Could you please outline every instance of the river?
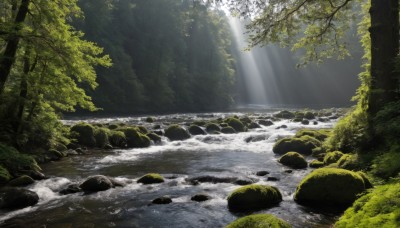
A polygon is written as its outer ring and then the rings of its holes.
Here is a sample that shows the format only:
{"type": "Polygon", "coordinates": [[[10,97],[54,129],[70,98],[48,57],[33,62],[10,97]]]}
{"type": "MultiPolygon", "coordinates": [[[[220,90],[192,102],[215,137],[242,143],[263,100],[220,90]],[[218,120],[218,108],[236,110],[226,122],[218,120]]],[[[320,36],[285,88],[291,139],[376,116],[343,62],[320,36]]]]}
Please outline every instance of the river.
{"type": "MultiPolygon", "coordinates": [[[[278,157],[272,151],[273,143],[281,137],[294,135],[297,130],[306,126],[286,120],[279,120],[274,125],[236,134],[206,135],[196,136],[184,141],[171,142],[164,138],[161,143],[142,149],[120,149],[105,151],[92,151],[87,155],[68,157],[63,160],[42,165],[43,172],[50,177],[25,188],[37,192],[40,198],[39,203],[35,206],[11,212],[0,211],[0,225],[7,227],[59,227],[223,227],[244,214],[231,213],[228,209],[226,199],[230,192],[241,186],[231,183],[203,183],[194,186],[186,179],[204,175],[223,177],[237,177],[251,179],[258,184],[272,185],[278,187],[283,196],[283,200],[278,206],[255,213],[271,213],[297,227],[329,227],[337,219],[337,214],[315,210],[296,204],[292,198],[296,187],[303,177],[312,170],[311,168],[296,170],[291,170],[277,162],[278,157]],[[110,176],[124,182],[127,186],[87,195],[81,193],[61,196],[58,192],[73,182],[81,182],[90,176],[98,174],[110,176]],[[150,172],[160,173],[166,179],[164,183],[152,185],[143,185],[136,182],[139,177],[150,172]],[[173,202],[167,205],[151,205],[152,200],[162,196],[170,196],[173,202]],[[199,193],[207,193],[212,199],[201,203],[192,201],[190,197],[199,193]],[[263,139],[255,142],[245,142],[251,136],[263,139]],[[267,176],[256,176],[257,171],[269,171],[267,176]],[[275,177],[279,181],[270,181],[267,177],[275,177]],[[287,128],[277,128],[282,125],[287,125],[287,128]]],[[[93,123],[118,122],[143,125],[150,129],[163,123],[178,123],[183,124],[197,120],[209,120],[235,115],[240,116],[244,113],[210,113],[208,114],[183,114],[156,116],[156,123],[146,123],[143,117],[115,118],[95,118],[86,120],[93,123]]],[[[317,125],[308,125],[307,128],[331,128],[337,120],[328,121],[317,125]]],[[[272,113],[253,113],[251,117],[258,118],[269,115],[272,113]]],[[[69,120],[64,123],[71,124],[78,120],[69,120]]],[[[313,159],[308,157],[308,162],[313,159]]]]}

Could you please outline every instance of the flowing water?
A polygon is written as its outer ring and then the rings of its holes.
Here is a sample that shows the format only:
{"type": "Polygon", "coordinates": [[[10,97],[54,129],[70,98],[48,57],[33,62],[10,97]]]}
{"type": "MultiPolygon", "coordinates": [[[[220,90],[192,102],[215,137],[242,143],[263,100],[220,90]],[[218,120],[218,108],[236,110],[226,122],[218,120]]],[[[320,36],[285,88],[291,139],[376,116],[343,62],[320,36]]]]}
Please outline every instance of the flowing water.
{"type": "MultiPolygon", "coordinates": [[[[295,227],[329,227],[338,215],[327,212],[318,211],[296,204],[293,200],[293,194],[297,185],[306,174],[310,172],[310,168],[287,172],[288,168],[277,162],[278,156],[273,154],[272,147],[275,141],[281,137],[293,135],[300,128],[305,128],[301,124],[285,120],[277,122],[272,126],[251,130],[245,133],[233,134],[195,136],[188,140],[171,142],[164,138],[161,143],[148,148],[104,151],[94,151],[88,155],[68,157],[60,161],[43,165],[43,172],[51,178],[40,181],[26,188],[38,193],[41,201],[35,206],[11,212],[0,211],[0,225],[12,227],[66,227],[223,227],[244,214],[231,213],[227,207],[227,195],[241,186],[230,183],[203,183],[193,186],[185,179],[205,175],[222,177],[240,177],[253,179],[256,183],[277,186],[283,194],[283,200],[278,206],[256,212],[257,213],[270,213],[289,222],[295,227]],[[120,187],[88,195],[81,193],[63,196],[57,192],[74,182],[81,182],[89,176],[98,174],[110,176],[126,183],[126,187],[120,187]],[[165,183],[150,185],[143,185],[136,182],[139,177],[150,172],[159,173],[165,177],[165,183]],[[173,202],[167,205],[152,205],[151,200],[162,196],[170,196],[173,202]],[[190,197],[199,193],[205,193],[211,196],[211,200],[200,203],[191,201],[190,197]],[[246,139],[252,136],[259,136],[266,139],[260,141],[247,143],[246,139]],[[269,171],[269,175],[262,177],[254,175],[258,171],[269,171]],[[277,177],[279,181],[268,181],[267,177],[277,177]],[[284,123],[288,128],[276,129],[284,123]]],[[[242,113],[212,113],[199,115],[193,114],[158,116],[156,122],[151,124],[143,122],[141,117],[121,118],[89,119],[90,122],[125,122],[131,124],[143,124],[150,129],[160,123],[179,123],[183,124],[197,120],[215,119],[242,113]]],[[[308,128],[331,128],[335,121],[306,126],[308,128]]],[[[268,113],[254,114],[254,117],[268,116],[268,113]]],[[[65,121],[70,124],[76,121],[65,121]]]]}

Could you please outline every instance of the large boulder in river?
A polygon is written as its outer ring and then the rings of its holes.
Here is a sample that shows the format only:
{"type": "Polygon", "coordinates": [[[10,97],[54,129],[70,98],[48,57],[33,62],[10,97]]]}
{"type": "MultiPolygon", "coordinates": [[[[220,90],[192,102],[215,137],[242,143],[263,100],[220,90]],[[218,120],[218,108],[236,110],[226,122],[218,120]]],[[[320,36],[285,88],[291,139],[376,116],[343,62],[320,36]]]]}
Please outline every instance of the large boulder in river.
{"type": "Polygon", "coordinates": [[[333,151],[335,152],[328,152],[324,157],[323,161],[325,165],[327,165],[335,163],[344,155],[342,152],[338,151],[333,151]]]}
{"type": "Polygon", "coordinates": [[[270,207],[275,205],[282,201],[282,196],[280,192],[277,188],[272,186],[256,185],[249,185],[240,188],[232,192],[228,197],[228,206],[231,211],[253,211],[262,209],[270,207]]]}
{"type": "Polygon", "coordinates": [[[285,110],[284,110],[282,111],[281,111],[273,116],[275,117],[285,119],[293,119],[295,116],[295,114],[289,111],[285,110]]]}
{"type": "Polygon", "coordinates": [[[123,128],[122,130],[124,133],[127,140],[127,144],[128,148],[143,148],[148,147],[150,146],[151,142],[150,138],[145,135],[141,133],[140,133],[139,129],[131,127],[125,127],[127,128],[123,128]]]}
{"type": "Polygon", "coordinates": [[[39,200],[39,196],[34,192],[29,190],[17,188],[7,188],[0,193],[0,208],[9,209],[19,209],[23,208],[37,204],[39,200]]]}
{"type": "Polygon", "coordinates": [[[227,225],[225,228],[291,228],[292,226],[288,223],[270,214],[253,214],[255,215],[250,215],[243,217],[242,217],[227,225]]]}
{"type": "Polygon", "coordinates": [[[95,175],[97,176],[92,176],[90,177],[86,180],[79,186],[83,191],[88,192],[93,192],[104,191],[109,189],[113,187],[113,185],[109,178],[105,176],[101,175],[95,175]]]}
{"type": "Polygon", "coordinates": [[[82,145],[89,147],[95,147],[96,145],[96,141],[94,135],[95,128],[91,125],[83,122],[81,123],[79,123],[71,127],[71,131],[73,134],[73,136],[81,146],[82,145]]]}
{"type": "Polygon", "coordinates": [[[220,126],[216,125],[218,124],[212,123],[208,123],[206,126],[206,130],[208,133],[219,132],[221,130],[220,126]]]}
{"type": "Polygon", "coordinates": [[[260,120],[257,122],[261,125],[265,126],[269,126],[273,125],[273,122],[270,120],[260,120]]]}
{"type": "Polygon", "coordinates": [[[127,142],[126,136],[125,136],[124,132],[120,131],[111,131],[110,134],[109,139],[110,143],[113,147],[124,148],[126,146],[127,142]]]}
{"type": "Polygon", "coordinates": [[[227,127],[225,127],[221,129],[221,133],[226,134],[233,134],[237,133],[235,129],[229,126],[227,127]]]}
{"type": "Polygon", "coordinates": [[[149,173],[139,178],[137,182],[140,183],[147,185],[145,184],[151,184],[160,183],[164,182],[164,178],[159,174],[155,173],[149,173]]]}
{"type": "Polygon", "coordinates": [[[306,168],[307,166],[307,162],[304,157],[300,154],[296,152],[289,152],[285,154],[279,159],[279,162],[284,165],[288,166],[292,168],[299,169],[306,168]]]}
{"type": "Polygon", "coordinates": [[[181,140],[185,140],[190,138],[190,134],[183,128],[178,125],[170,125],[165,131],[165,136],[171,140],[172,141],[181,140]]]}
{"type": "Polygon", "coordinates": [[[342,169],[332,168],[321,168],[315,170],[304,178],[298,186],[294,196],[295,201],[301,204],[320,206],[333,206],[346,207],[352,204],[357,198],[357,196],[365,190],[365,184],[363,178],[355,172],[342,169]]]}
{"type": "Polygon", "coordinates": [[[207,133],[200,127],[196,125],[191,125],[188,129],[189,133],[192,135],[206,135],[207,133]]]}
{"type": "Polygon", "coordinates": [[[94,130],[94,135],[96,142],[96,146],[99,148],[105,148],[109,143],[109,138],[108,136],[109,130],[105,128],[98,128],[94,130]]]}
{"type": "Polygon", "coordinates": [[[7,184],[14,187],[23,187],[34,183],[35,181],[30,176],[26,175],[22,175],[22,176],[16,178],[12,180],[7,184]]]}
{"type": "Polygon", "coordinates": [[[170,197],[165,196],[157,198],[152,201],[153,204],[168,204],[172,203],[172,199],[170,197]]]}
{"type": "Polygon", "coordinates": [[[314,138],[307,136],[303,136],[299,138],[284,138],[277,141],[273,147],[273,152],[277,154],[285,154],[285,153],[294,151],[304,155],[310,155],[312,152],[312,150],[320,145],[320,142],[314,138]]]}
{"type": "Polygon", "coordinates": [[[231,117],[231,118],[226,119],[225,122],[237,132],[244,132],[246,131],[246,127],[245,126],[239,119],[231,117]]]}

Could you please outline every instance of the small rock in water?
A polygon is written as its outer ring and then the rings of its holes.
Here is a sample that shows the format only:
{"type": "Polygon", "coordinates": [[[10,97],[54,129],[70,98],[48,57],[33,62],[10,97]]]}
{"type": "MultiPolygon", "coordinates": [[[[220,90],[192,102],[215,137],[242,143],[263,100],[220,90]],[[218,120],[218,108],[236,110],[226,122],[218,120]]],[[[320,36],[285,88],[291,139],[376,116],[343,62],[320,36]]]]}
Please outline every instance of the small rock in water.
{"type": "Polygon", "coordinates": [[[254,183],[254,181],[249,179],[239,179],[235,181],[234,184],[241,185],[249,185],[254,183]]]}
{"type": "Polygon", "coordinates": [[[65,195],[77,193],[83,190],[79,187],[79,184],[71,184],[67,186],[68,187],[64,189],[59,192],[60,194],[65,195]]]}
{"type": "Polygon", "coordinates": [[[269,177],[268,176],[267,181],[279,181],[279,178],[275,177],[269,177]]]}
{"type": "Polygon", "coordinates": [[[192,197],[191,198],[192,201],[201,202],[206,201],[212,198],[208,195],[206,194],[198,194],[192,197]]]}
{"type": "Polygon", "coordinates": [[[318,122],[316,121],[313,122],[314,125],[318,125],[318,122]]]}
{"type": "Polygon", "coordinates": [[[79,186],[83,191],[88,192],[93,192],[104,191],[109,189],[113,187],[113,183],[110,180],[110,179],[105,176],[99,175],[95,175],[97,176],[92,176],[90,177],[79,186]]]}
{"type": "Polygon", "coordinates": [[[255,174],[258,176],[264,176],[269,174],[269,172],[267,171],[259,171],[255,174]]]}
{"type": "Polygon", "coordinates": [[[292,173],[294,171],[292,170],[286,170],[283,172],[288,173],[292,173]]]}
{"type": "Polygon", "coordinates": [[[168,204],[172,203],[172,199],[166,196],[162,197],[160,197],[153,200],[152,203],[155,204],[168,204]]]}

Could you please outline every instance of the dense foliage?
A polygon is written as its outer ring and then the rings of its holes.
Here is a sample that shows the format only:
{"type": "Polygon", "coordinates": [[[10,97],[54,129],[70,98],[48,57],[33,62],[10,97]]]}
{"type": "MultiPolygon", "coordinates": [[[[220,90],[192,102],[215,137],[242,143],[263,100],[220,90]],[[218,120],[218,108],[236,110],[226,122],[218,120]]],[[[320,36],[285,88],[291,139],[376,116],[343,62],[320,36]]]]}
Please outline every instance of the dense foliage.
{"type": "Polygon", "coordinates": [[[231,91],[234,80],[233,60],[230,54],[231,44],[230,30],[224,14],[211,8],[196,2],[168,0],[129,0],[125,1],[103,0],[81,0],[80,4],[85,14],[85,20],[76,21],[76,26],[84,31],[88,40],[92,40],[104,47],[114,61],[114,66],[108,69],[102,68],[98,70],[98,78],[99,88],[91,93],[95,104],[106,112],[121,113],[156,112],[217,110],[229,107],[232,103],[231,91]]]}

